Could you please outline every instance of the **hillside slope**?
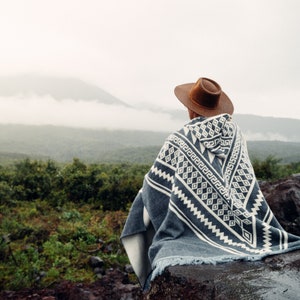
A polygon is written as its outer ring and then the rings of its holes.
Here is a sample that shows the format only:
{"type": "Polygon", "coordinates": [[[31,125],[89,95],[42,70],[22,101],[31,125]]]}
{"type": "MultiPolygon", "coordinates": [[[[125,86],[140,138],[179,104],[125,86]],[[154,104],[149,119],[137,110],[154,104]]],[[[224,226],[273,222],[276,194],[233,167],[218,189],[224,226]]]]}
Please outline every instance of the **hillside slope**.
{"type": "Polygon", "coordinates": [[[96,100],[99,102],[107,104],[115,104],[127,106],[128,105],[99,87],[76,78],[68,78],[30,74],[23,74],[25,75],[5,76],[0,76],[0,96],[6,97],[10,97],[18,95],[28,96],[32,95],[43,96],[50,96],[57,100],[69,99],[76,100],[96,100]]]}
{"type": "MultiPolygon", "coordinates": [[[[62,162],[70,161],[75,157],[87,162],[126,162],[149,163],[153,162],[168,133],[163,133],[147,131],[105,130],[80,129],[54,126],[33,126],[11,125],[0,125],[0,163],[4,163],[9,161],[13,161],[27,157],[42,159],[51,159],[62,162]]],[[[300,143],[293,142],[271,141],[248,141],[248,145],[250,156],[254,158],[263,159],[269,155],[273,155],[286,163],[300,161],[300,143]]]]}

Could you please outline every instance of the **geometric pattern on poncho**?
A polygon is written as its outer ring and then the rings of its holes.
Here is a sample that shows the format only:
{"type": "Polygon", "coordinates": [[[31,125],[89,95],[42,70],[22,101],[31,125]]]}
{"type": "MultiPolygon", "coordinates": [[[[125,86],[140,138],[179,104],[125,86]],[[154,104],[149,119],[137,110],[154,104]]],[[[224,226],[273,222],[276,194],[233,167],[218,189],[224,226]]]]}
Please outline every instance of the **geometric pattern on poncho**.
{"type": "Polygon", "coordinates": [[[262,254],[272,250],[285,249],[288,245],[288,235],[279,224],[270,210],[258,186],[243,138],[236,124],[230,121],[230,116],[226,114],[218,117],[192,121],[180,131],[170,135],[158,156],[148,175],[148,179],[152,181],[152,186],[160,190],[162,186],[169,186],[169,208],[196,233],[199,238],[214,246],[222,248],[226,251],[237,254],[262,254]]]}

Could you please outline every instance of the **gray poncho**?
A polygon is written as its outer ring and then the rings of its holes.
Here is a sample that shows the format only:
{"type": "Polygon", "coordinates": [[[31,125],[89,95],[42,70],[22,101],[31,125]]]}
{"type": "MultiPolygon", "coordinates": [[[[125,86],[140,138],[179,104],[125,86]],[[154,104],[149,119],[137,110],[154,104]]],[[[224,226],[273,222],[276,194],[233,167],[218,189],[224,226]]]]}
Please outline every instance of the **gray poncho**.
{"type": "Polygon", "coordinates": [[[247,148],[240,130],[229,114],[224,114],[208,118],[199,117],[192,120],[180,130],[170,135],[165,142],[153,165],[144,180],[143,186],[134,201],[128,216],[121,238],[130,260],[142,286],[147,280],[151,280],[169,266],[178,264],[183,265],[189,264],[218,263],[236,260],[258,260],[268,255],[300,249],[300,237],[287,233],[278,222],[269,207],[259,187],[247,152],[247,148]]]}

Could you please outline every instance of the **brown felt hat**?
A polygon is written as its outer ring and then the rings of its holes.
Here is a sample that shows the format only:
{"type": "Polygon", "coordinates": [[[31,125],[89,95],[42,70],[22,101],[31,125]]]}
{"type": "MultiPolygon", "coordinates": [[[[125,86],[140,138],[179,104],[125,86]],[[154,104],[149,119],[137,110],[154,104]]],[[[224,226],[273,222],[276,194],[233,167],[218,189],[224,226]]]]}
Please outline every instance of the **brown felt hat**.
{"type": "Polygon", "coordinates": [[[200,115],[208,117],[224,113],[232,114],[234,110],[233,104],[229,98],[222,90],[219,84],[211,79],[205,78],[199,78],[196,83],[189,83],[176,86],[174,91],[176,96],[186,107],[200,115]]]}

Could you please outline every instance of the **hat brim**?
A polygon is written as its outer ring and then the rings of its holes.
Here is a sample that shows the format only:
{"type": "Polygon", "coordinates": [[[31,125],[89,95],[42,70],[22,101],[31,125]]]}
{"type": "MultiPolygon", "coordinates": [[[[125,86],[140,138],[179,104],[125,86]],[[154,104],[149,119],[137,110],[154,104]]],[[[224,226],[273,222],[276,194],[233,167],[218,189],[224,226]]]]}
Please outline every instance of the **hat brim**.
{"type": "Polygon", "coordinates": [[[189,95],[192,88],[195,84],[196,83],[187,83],[175,87],[174,92],[179,101],[180,101],[184,104],[183,105],[200,115],[208,117],[224,113],[228,113],[228,114],[232,115],[234,110],[234,107],[231,101],[227,95],[222,91],[217,106],[213,108],[209,108],[201,105],[191,100],[189,95]]]}

